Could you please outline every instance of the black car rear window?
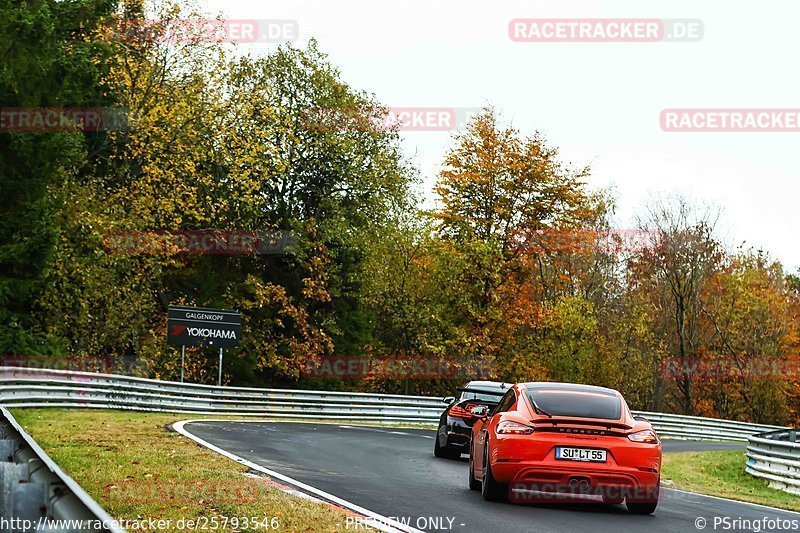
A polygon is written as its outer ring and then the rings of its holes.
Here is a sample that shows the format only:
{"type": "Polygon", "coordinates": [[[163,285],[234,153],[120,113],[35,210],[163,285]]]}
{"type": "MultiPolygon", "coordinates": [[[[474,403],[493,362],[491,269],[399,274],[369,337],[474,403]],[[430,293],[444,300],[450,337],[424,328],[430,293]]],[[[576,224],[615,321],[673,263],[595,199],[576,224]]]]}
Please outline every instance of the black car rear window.
{"type": "Polygon", "coordinates": [[[502,396],[502,394],[485,394],[469,392],[462,392],[460,400],[468,400],[466,399],[482,401],[495,404],[498,403],[502,396]]]}
{"type": "Polygon", "coordinates": [[[551,415],[614,420],[618,420],[621,415],[621,402],[617,396],[599,392],[563,390],[545,389],[534,389],[527,392],[529,399],[544,411],[551,415]]]}

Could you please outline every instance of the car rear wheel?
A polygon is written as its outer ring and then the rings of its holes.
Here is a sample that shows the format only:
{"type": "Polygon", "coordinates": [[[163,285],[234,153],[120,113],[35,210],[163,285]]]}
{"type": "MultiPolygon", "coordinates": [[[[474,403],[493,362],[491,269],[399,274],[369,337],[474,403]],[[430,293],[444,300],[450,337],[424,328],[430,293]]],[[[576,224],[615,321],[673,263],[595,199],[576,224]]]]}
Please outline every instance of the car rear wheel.
{"type": "Polygon", "coordinates": [[[634,503],[626,503],[626,506],[629,512],[633,514],[653,514],[657,507],[657,502],[643,503],[634,503]]]}
{"type": "Polygon", "coordinates": [[[461,454],[459,450],[453,449],[446,446],[440,446],[439,441],[439,436],[437,435],[435,439],[434,450],[434,456],[440,458],[455,459],[459,459],[461,454]]]}
{"type": "Polygon", "coordinates": [[[498,483],[493,476],[489,459],[488,438],[486,448],[483,467],[483,477],[481,485],[482,495],[485,500],[502,502],[503,501],[507,501],[508,493],[508,488],[507,484],[498,483]]]}
{"type": "Polygon", "coordinates": [[[654,491],[647,495],[647,497],[641,499],[637,499],[629,501],[626,498],[626,506],[629,512],[633,514],[652,514],[657,508],[660,491],[660,484],[654,491]]]}
{"type": "Polygon", "coordinates": [[[469,485],[470,490],[481,490],[481,482],[477,481],[474,476],[474,466],[473,451],[470,446],[469,459],[469,471],[468,475],[469,485]]]}

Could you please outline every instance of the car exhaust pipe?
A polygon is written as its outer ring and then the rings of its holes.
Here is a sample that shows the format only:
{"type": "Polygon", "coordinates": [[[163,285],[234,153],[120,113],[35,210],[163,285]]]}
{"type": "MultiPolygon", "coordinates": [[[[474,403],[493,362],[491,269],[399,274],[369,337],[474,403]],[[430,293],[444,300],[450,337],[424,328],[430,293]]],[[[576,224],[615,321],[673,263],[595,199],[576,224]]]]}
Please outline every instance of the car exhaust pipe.
{"type": "Polygon", "coordinates": [[[571,477],[568,482],[569,489],[573,492],[585,493],[589,492],[591,485],[589,479],[581,477],[571,477]]]}

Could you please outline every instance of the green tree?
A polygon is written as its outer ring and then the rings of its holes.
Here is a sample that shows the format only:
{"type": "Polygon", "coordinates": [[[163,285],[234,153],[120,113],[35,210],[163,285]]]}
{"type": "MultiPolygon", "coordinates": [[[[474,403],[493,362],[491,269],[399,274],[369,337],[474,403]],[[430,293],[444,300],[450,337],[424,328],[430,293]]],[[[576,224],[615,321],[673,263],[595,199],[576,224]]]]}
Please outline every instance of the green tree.
{"type": "MultiPolygon", "coordinates": [[[[0,352],[5,354],[55,352],[64,348],[61,340],[48,334],[36,318],[36,301],[43,289],[44,278],[59,235],[56,214],[58,207],[50,194],[53,187],[58,187],[67,175],[81,171],[87,162],[88,152],[102,141],[103,132],[82,133],[77,125],[74,130],[41,132],[0,131],[0,291],[0,352]]],[[[113,51],[106,41],[95,37],[95,30],[107,21],[116,4],[115,0],[19,1],[0,1],[0,48],[3,52],[0,62],[0,108],[94,108],[114,103],[113,97],[104,95],[99,80],[107,71],[105,60],[113,51]]]]}

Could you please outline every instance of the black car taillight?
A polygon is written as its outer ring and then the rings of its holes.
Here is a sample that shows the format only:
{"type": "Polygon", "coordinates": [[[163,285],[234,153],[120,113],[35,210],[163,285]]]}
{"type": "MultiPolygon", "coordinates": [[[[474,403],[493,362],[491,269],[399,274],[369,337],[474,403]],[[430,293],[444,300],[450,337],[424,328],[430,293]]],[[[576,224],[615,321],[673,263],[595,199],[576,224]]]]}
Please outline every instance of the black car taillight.
{"type": "Polygon", "coordinates": [[[447,415],[454,417],[469,420],[477,417],[469,411],[474,407],[479,404],[466,403],[463,407],[456,405],[452,406],[449,411],[447,415]]]}

